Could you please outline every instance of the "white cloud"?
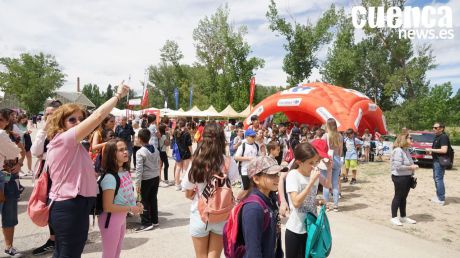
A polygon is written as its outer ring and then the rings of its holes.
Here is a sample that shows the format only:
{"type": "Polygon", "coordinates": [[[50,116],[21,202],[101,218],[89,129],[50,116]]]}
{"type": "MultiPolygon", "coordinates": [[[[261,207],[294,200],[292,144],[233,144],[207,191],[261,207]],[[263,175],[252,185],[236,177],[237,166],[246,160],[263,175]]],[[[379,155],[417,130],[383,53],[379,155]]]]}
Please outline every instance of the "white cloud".
{"type": "MultiPolygon", "coordinates": [[[[67,81],[62,90],[75,90],[76,76],[80,77],[82,83],[95,83],[104,89],[109,83],[113,85],[131,76],[131,84],[136,91],[141,89],[139,82],[143,80],[146,66],[159,63],[159,50],[168,38],[177,41],[184,55],[184,63],[191,64],[196,61],[192,34],[200,19],[211,16],[218,7],[226,4],[224,0],[202,0],[186,1],[182,0],[156,1],[146,0],[128,1],[116,0],[112,1],[102,0],[68,1],[48,0],[20,1],[0,1],[0,26],[2,30],[0,37],[0,55],[14,57],[23,52],[36,53],[40,51],[54,55],[67,75],[67,81]]],[[[282,46],[284,40],[269,29],[265,15],[267,11],[269,2],[265,0],[233,0],[228,2],[231,20],[237,25],[248,25],[247,40],[252,47],[254,55],[265,59],[265,67],[256,72],[258,83],[266,85],[286,85],[286,75],[282,68],[284,53],[282,46]]],[[[291,22],[291,15],[298,23],[304,23],[308,20],[313,22],[334,2],[339,6],[344,6],[348,9],[356,2],[347,0],[334,1],[276,0],[279,12],[291,22]]],[[[454,69],[460,66],[458,58],[460,52],[459,45],[460,32],[457,28],[455,41],[432,41],[433,47],[441,72],[428,74],[432,76],[443,76],[442,72],[451,79],[454,69]],[[455,65],[447,71],[444,65],[455,65]]],[[[455,12],[454,17],[460,17],[460,0],[449,2],[455,12]]],[[[327,45],[317,54],[320,60],[325,58],[327,51],[327,45]]],[[[309,79],[321,79],[319,72],[316,68],[309,79]]],[[[459,19],[453,19],[457,25],[459,19]]]]}

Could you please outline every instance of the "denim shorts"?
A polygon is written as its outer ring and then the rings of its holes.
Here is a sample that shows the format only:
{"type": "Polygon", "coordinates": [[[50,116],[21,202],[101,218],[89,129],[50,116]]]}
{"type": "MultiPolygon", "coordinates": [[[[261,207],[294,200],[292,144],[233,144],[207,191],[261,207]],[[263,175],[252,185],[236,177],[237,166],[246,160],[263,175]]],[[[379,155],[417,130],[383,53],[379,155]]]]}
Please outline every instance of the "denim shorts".
{"type": "Polygon", "coordinates": [[[190,219],[190,235],[193,237],[197,237],[199,238],[208,236],[210,232],[211,232],[218,235],[222,235],[223,233],[223,229],[226,222],[227,221],[225,221],[218,223],[208,223],[207,227],[206,229],[206,224],[202,221],[200,216],[198,210],[191,212],[190,219]]]}
{"type": "Polygon", "coordinates": [[[1,207],[2,211],[2,228],[8,228],[16,226],[18,223],[18,204],[19,192],[18,185],[13,177],[9,182],[4,182],[4,192],[6,200],[1,207]]]}

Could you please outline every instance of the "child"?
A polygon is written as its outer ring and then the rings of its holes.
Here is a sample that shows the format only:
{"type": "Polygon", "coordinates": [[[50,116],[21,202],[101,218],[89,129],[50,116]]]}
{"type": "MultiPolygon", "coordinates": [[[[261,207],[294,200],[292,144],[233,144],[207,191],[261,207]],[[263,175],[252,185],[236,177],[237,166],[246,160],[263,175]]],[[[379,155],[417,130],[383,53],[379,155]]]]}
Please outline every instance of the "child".
{"type": "Polygon", "coordinates": [[[249,186],[249,179],[247,175],[247,166],[251,160],[255,159],[259,154],[259,147],[255,141],[256,133],[253,129],[248,129],[245,133],[245,140],[238,148],[236,153],[234,157],[235,161],[239,161],[239,170],[242,180],[243,186],[243,190],[248,190],[249,186]]]}
{"type": "Polygon", "coordinates": [[[384,150],[383,137],[380,137],[378,141],[376,143],[377,161],[383,161],[382,157],[384,152],[384,150]]]}
{"type": "Polygon", "coordinates": [[[106,173],[100,184],[103,192],[103,211],[98,219],[98,224],[102,238],[103,253],[101,257],[106,258],[120,257],[121,248],[126,229],[126,216],[128,212],[132,212],[138,215],[142,210],[142,205],[136,205],[136,202],[133,190],[131,178],[129,172],[129,162],[128,150],[125,142],[121,139],[117,139],[108,141],[105,147],[103,153],[102,165],[103,169],[106,173]],[[115,191],[117,183],[117,176],[120,181],[117,194],[115,197],[115,191]],[[109,213],[111,214],[109,223],[107,228],[106,220],[109,213]]]}
{"type": "Polygon", "coordinates": [[[195,257],[220,257],[223,247],[223,241],[222,237],[225,220],[218,222],[207,223],[203,222],[198,207],[199,199],[211,191],[209,181],[214,176],[223,178],[225,173],[227,176],[221,184],[230,184],[238,179],[238,169],[236,163],[229,157],[225,156],[226,150],[224,130],[219,125],[214,122],[209,122],[204,128],[201,141],[193,155],[193,159],[190,170],[184,177],[182,181],[182,186],[185,190],[186,199],[192,199],[190,219],[190,231],[195,251],[195,257]]]}
{"type": "Polygon", "coordinates": [[[346,136],[344,140],[344,143],[346,147],[345,160],[345,174],[343,179],[343,183],[348,181],[348,174],[350,167],[352,171],[352,178],[350,182],[350,185],[356,184],[356,180],[358,163],[358,155],[357,150],[363,143],[363,142],[355,137],[353,129],[349,128],[346,132],[346,136]]]}
{"type": "MultiPolygon", "coordinates": [[[[280,182],[278,185],[278,192],[280,200],[280,206],[279,210],[282,217],[284,217],[288,214],[289,210],[288,204],[287,201],[287,195],[285,191],[285,179],[287,175],[287,171],[282,171],[280,174],[280,182]]],[[[267,145],[268,156],[274,160],[279,166],[277,158],[279,156],[280,152],[280,144],[276,141],[270,141],[267,145]]],[[[282,164],[285,164],[284,160],[282,164]]]]}
{"type": "Polygon", "coordinates": [[[135,232],[140,232],[150,230],[159,225],[158,218],[158,204],[157,197],[160,178],[160,155],[158,149],[148,143],[151,138],[151,133],[149,129],[141,129],[137,135],[142,146],[136,153],[136,185],[137,193],[141,195],[141,201],[145,209],[144,210],[141,216],[141,227],[137,228],[135,232]]]}
{"type": "Polygon", "coordinates": [[[287,167],[283,167],[278,165],[275,159],[270,157],[264,156],[251,161],[248,165],[248,176],[250,181],[249,196],[255,195],[265,203],[269,210],[270,216],[270,222],[268,227],[264,231],[264,208],[259,204],[255,202],[251,202],[244,204],[241,213],[241,224],[243,236],[245,240],[246,252],[244,257],[263,257],[268,258],[283,257],[283,252],[281,242],[280,219],[278,215],[278,206],[277,197],[275,193],[278,189],[277,185],[279,181],[280,172],[287,172],[287,167]]]}
{"type": "Polygon", "coordinates": [[[316,197],[318,185],[318,181],[326,188],[331,187],[331,173],[329,172],[326,178],[321,175],[317,166],[319,161],[319,157],[315,148],[309,143],[299,143],[294,151],[295,163],[299,168],[289,171],[286,180],[286,190],[288,194],[289,204],[291,212],[288,220],[286,224],[285,241],[285,249],[287,258],[305,257],[307,233],[304,222],[308,212],[317,215],[316,201],[316,197]]]}

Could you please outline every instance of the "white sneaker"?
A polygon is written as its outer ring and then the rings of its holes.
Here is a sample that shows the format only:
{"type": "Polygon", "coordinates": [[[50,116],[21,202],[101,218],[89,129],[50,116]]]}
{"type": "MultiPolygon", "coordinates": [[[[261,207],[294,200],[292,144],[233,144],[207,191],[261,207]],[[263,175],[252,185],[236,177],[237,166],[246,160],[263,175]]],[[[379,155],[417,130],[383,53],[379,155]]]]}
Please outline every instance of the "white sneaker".
{"type": "Polygon", "coordinates": [[[170,180],[166,180],[165,182],[170,186],[174,186],[175,184],[175,182],[170,180]]]}
{"type": "Polygon", "coordinates": [[[162,180],[159,184],[159,187],[163,187],[164,188],[170,186],[168,184],[163,181],[162,180]]]}
{"type": "Polygon", "coordinates": [[[407,217],[400,217],[400,222],[404,223],[415,224],[416,224],[416,221],[407,217]]]}
{"type": "Polygon", "coordinates": [[[181,191],[182,189],[181,185],[180,184],[175,186],[176,190],[177,191],[181,191]]]}
{"type": "Polygon", "coordinates": [[[440,201],[437,197],[433,197],[431,200],[432,202],[438,204],[442,206],[445,204],[445,201],[440,201]]]}
{"type": "Polygon", "coordinates": [[[393,217],[395,218],[390,219],[391,223],[398,226],[402,226],[402,224],[398,217],[393,217]]]}

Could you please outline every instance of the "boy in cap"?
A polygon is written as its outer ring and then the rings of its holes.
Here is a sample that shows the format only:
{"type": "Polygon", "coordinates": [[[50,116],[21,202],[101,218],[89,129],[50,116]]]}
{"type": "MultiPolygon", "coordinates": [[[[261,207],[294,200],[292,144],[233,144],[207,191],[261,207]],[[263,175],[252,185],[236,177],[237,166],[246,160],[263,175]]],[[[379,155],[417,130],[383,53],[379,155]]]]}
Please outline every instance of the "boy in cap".
{"type": "Polygon", "coordinates": [[[243,185],[243,189],[246,190],[249,188],[249,180],[247,170],[247,166],[251,160],[259,156],[259,147],[255,141],[256,132],[251,129],[247,129],[244,135],[245,139],[243,142],[238,148],[235,154],[235,161],[239,161],[239,170],[242,180],[243,185]]]}

